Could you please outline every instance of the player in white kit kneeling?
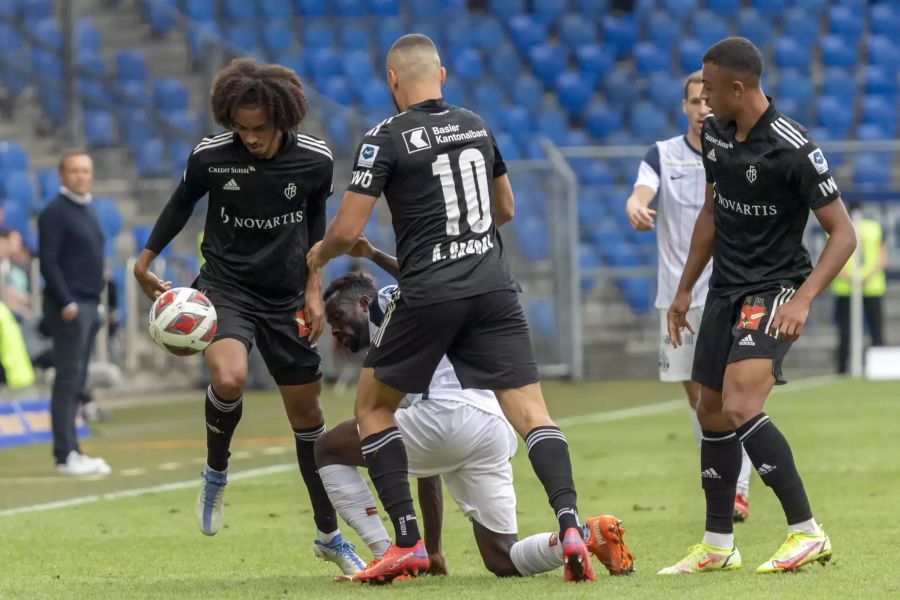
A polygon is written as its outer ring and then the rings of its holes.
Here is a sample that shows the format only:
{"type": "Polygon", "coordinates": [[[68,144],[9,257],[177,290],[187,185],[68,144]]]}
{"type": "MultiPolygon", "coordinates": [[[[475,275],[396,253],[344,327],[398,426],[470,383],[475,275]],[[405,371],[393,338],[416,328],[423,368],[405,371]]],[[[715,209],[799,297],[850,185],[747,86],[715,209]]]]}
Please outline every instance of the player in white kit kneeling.
{"type": "MultiPolygon", "coordinates": [[[[695,222],[705,200],[706,181],[700,148],[700,135],[704,119],[711,116],[710,109],[699,95],[703,85],[698,71],[686,77],[682,110],[689,121],[686,134],[657,142],[649,149],[640,164],[632,195],[628,198],[625,210],[632,227],[638,231],[650,231],[656,226],[659,257],[658,290],[655,304],[660,316],[659,367],[660,381],[682,382],[688,397],[693,432],[699,447],[702,435],[696,411],[700,395],[700,385],[692,380],[695,340],[694,334],[685,330],[680,347],[673,348],[667,331],[667,312],[673,298],[687,258],[695,222]],[[648,207],[657,198],[657,211],[648,207]]],[[[744,451],[734,507],[734,521],[745,521],[749,515],[749,485],[752,464],[744,451]]],[[[694,288],[688,318],[689,323],[700,323],[712,270],[710,260],[694,288]]]]}
{"type": "MultiPolygon", "coordinates": [[[[472,521],[475,538],[486,568],[497,576],[524,576],[550,571],[563,566],[562,548],[556,532],[542,533],[517,541],[516,502],[510,459],[517,450],[517,437],[510,423],[506,420],[492,391],[462,388],[446,355],[438,366],[426,393],[407,396],[395,419],[407,449],[409,474],[419,479],[419,491],[431,574],[447,574],[440,544],[442,509],[441,476],[446,482],[448,490],[465,515],[472,521]]],[[[316,442],[316,457],[320,476],[337,511],[371,549],[374,561],[378,561],[391,543],[378,514],[375,499],[356,468],[365,466],[355,420],[339,424],[316,442]]],[[[326,318],[338,343],[354,352],[378,343],[380,327],[391,317],[385,313],[397,286],[388,286],[377,292],[370,277],[352,272],[332,282],[325,294],[326,318]]],[[[625,545],[620,521],[612,515],[589,518],[585,525],[590,534],[584,536],[589,550],[614,574],[623,574],[633,570],[633,558],[625,545]]],[[[396,260],[376,250],[363,238],[351,254],[369,258],[389,272],[395,272],[396,260]]]]}

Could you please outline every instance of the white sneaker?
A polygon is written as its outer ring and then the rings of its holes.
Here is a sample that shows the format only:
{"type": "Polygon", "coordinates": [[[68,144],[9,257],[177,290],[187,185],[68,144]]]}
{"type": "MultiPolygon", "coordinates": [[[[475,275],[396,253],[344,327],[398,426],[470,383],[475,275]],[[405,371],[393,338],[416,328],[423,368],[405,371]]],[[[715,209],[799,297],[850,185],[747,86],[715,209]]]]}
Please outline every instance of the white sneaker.
{"type": "Polygon", "coordinates": [[[81,454],[73,450],[67,456],[65,463],[57,464],[56,468],[59,474],[74,476],[97,475],[107,475],[111,473],[111,469],[107,463],[102,459],[89,457],[81,454]]]}

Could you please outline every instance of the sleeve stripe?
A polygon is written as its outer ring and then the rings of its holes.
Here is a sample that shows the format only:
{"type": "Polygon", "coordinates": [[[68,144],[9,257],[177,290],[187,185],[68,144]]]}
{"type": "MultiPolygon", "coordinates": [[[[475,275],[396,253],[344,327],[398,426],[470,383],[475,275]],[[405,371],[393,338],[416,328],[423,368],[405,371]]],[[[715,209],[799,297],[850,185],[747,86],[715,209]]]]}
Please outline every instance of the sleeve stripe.
{"type": "Polygon", "coordinates": [[[792,133],[804,144],[808,143],[808,141],[798,130],[782,117],[777,118],[778,123],[784,127],[786,131],[792,133]]]}
{"type": "Polygon", "coordinates": [[[298,140],[297,145],[307,149],[321,154],[328,157],[329,159],[333,160],[332,154],[327,148],[323,148],[319,146],[315,146],[307,144],[298,140]]]}
{"type": "Polygon", "coordinates": [[[795,149],[799,149],[802,144],[795,139],[792,135],[781,129],[779,127],[777,122],[772,122],[771,125],[772,129],[792,145],[795,149]]]}
{"type": "Polygon", "coordinates": [[[225,132],[216,136],[208,137],[204,138],[194,149],[197,150],[215,143],[217,143],[226,139],[231,139],[233,134],[230,132],[225,132]]]}
{"type": "Polygon", "coordinates": [[[321,146],[326,149],[328,148],[327,144],[323,141],[305,134],[299,133],[297,135],[299,141],[303,141],[312,144],[321,146]]]}
{"type": "Polygon", "coordinates": [[[201,144],[196,147],[192,154],[193,156],[199,152],[210,149],[230,144],[233,142],[233,138],[230,137],[214,143],[201,144]]]}

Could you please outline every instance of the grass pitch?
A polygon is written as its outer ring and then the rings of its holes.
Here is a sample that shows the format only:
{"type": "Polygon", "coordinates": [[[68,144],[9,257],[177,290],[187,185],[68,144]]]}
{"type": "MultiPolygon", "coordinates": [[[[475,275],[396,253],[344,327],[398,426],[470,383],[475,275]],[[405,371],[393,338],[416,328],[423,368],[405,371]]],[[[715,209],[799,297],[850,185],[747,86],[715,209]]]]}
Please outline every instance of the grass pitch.
{"type": "MultiPolygon", "coordinates": [[[[662,598],[683,597],[737,598],[778,597],[874,598],[900,596],[900,576],[895,567],[900,544],[900,528],[895,517],[900,501],[900,437],[900,386],[895,382],[822,381],[791,384],[771,397],[766,410],[791,442],[816,515],[831,536],[835,554],[829,566],[812,565],[796,574],[757,576],[754,571],[785,539],[785,525],[778,501],[754,474],[749,522],[736,526],[737,543],[745,560],[742,571],[662,578],[655,572],[680,558],[688,546],[701,540],[703,525],[703,497],[698,478],[698,456],[683,403],[665,402],[681,396],[680,387],[648,382],[614,382],[573,385],[549,383],[544,386],[552,414],[560,421],[570,443],[582,516],[609,512],[623,519],[638,571],[627,578],[600,577],[596,583],[562,587],[561,572],[531,578],[498,580],[482,568],[469,525],[449,498],[445,505],[444,551],[451,574],[448,578],[423,578],[380,589],[331,582],[335,566],[315,559],[309,547],[315,533],[308,501],[294,464],[293,444],[279,399],[273,394],[249,394],[233,450],[231,473],[250,472],[246,479],[233,478],[226,492],[226,526],[216,537],[206,538],[197,531],[192,512],[204,456],[202,393],[194,401],[147,403],[114,411],[112,422],[97,428],[84,450],[108,459],[114,475],[98,480],[70,480],[54,475],[48,447],[39,446],[3,451],[0,463],[0,598],[349,598],[357,596],[403,598],[545,597],[565,593],[567,598],[592,597],[662,598]],[[51,502],[60,503],[48,510],[16,512],[51,502]]],[[[514,457],[520,536],[555,528],[555,521],[523,450],[514,457]]],[[[351,394],[328,391],[323,400],[330,425],[351,414],[351,394]]]]}

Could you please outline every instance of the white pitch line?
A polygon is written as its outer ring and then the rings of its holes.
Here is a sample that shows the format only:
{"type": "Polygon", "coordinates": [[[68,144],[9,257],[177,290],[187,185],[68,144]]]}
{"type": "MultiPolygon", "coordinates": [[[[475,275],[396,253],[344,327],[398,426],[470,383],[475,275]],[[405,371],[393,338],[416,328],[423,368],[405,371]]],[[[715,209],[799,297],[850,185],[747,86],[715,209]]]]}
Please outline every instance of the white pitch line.
{"type": "Polygon", "coordinates": [[[138,476],[145,474],[148,470],[145,468],[130,468],[128,469],[123,469],[117,473],[123,476],[128,477],[138,476]]]}
{"type": "Polygon", "coordinates": [[[157,470],[168,471],[176,470],[182,466],[182,463],[178,462],[168,462],[157,465],[157,470]]]}
{"type": "MultiPolygon", "coordinates": [[[[0,517],[65,508],[104,501],[108,501],[157,493],[185,489],[197,486],[197,479],[192,480],[97,495],[86,496],[59,501],[14,508],[0,511],[0,517]]],[[[570,427],[583,424],[615,421],[667,412],[683,408],[686,404],[683,398],[634,407],[561,419],[555,422],[562,427],[570,427]]],[[[229,480],[234,481],[290,471],[297,468],[294,462],[249,470],[229,475],[229,480]]],[[[823,376],[800,380],[786,388],[780,387],[774,389],[773,393],[786,393],[819,387],[837,380],[835,376],[823,376]]]]}

